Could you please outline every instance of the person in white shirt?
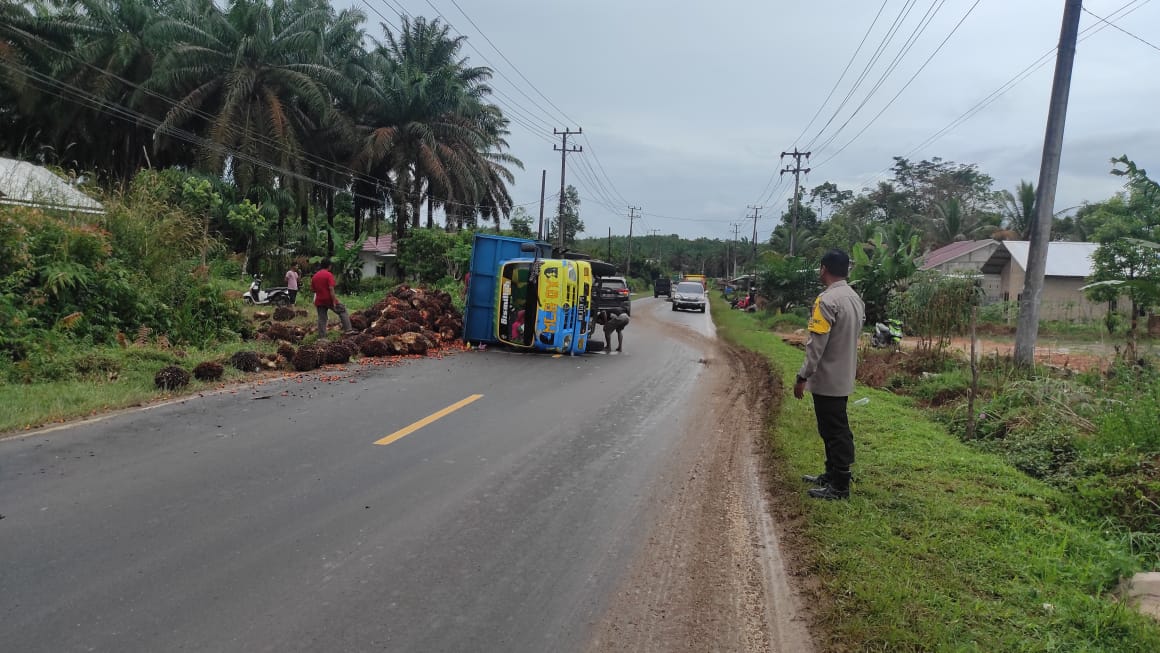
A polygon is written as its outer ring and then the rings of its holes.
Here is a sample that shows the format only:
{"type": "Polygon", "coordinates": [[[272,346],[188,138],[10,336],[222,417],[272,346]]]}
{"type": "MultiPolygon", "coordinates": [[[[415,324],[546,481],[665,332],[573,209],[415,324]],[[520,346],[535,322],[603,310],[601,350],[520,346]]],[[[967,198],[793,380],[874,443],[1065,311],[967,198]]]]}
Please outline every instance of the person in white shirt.
{"type": "Polygon", "coordinates": [[[285,280],[286,286],[289,290],[290,302],[292,304],[296,303],[296,298],[299,287],[299,280],[300,276],[298,270],[298,263],[292,263],[285,275],[285,280]]]}

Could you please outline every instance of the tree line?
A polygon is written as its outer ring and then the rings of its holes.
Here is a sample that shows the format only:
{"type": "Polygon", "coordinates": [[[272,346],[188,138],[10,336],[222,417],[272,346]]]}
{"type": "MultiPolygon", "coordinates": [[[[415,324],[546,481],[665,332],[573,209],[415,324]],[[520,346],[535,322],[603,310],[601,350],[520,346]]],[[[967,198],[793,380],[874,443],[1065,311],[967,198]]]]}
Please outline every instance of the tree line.
{"type": "MultiPolygon", "coordinates": [[[[490,99],[491,69],[472,65],[461,52],[465,39],[438,20],[402,17],[398,28],[383,24],[370,28],[366,15],[355,9],[338,10],[326,0],[232,0],[221,7],[212,0],[26,0],[0,4],[0,153],[96,175],[105,187],[125,188],[141,168],[178,168],[199,173],[230,188],[228,202],[239,206],[248,201],[281,245],[292,226],[307,232],[314,216],[324,217],[328,253],[333,254],[336,213],[345,208],[355,240],[384,223],[400,241],[414,227],[435,225],[436,211],[444,212],[448,228],[471,227],[482,221],[499,223],[513,209],[509,188],[520,162],[507,151],[508,119],[490,99]]],[[[229,230],[228,205],[219,212],[219,227],[229,230]]]]}

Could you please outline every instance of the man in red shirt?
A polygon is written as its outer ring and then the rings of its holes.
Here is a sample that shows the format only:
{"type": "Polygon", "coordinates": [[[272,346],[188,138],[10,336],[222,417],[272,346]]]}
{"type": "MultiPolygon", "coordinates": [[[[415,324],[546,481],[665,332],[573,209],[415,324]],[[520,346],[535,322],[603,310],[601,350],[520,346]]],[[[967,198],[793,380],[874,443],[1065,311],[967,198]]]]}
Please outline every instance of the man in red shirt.
{"type": "Polygon", "coordinates": [[[335,278],[329,269],[331,265],[330,259],[326,258],[320,264],[320,268],[313,276],[311,280],[311,288],[315,294],[314,303],[317,313],[319,339],[325,339],[328,319],[328,309],[334,311],[341,320],[344,332],[352,329],[346,308],[338,301],[335,291],[335,278]]]}

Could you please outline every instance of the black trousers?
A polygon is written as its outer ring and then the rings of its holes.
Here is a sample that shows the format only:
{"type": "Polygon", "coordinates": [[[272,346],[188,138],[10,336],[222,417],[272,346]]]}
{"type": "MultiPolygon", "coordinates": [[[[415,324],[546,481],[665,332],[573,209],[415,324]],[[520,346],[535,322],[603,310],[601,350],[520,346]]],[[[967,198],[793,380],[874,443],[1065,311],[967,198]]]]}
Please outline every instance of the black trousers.
{"type": "Polygon", "coordinates": [[[819,434],[824,443],[827,471],[848,471],[855,459],[854,437],[848,423],[847,410],[848,397],[833,397],[814,394],[813,398],[819,434]]]}

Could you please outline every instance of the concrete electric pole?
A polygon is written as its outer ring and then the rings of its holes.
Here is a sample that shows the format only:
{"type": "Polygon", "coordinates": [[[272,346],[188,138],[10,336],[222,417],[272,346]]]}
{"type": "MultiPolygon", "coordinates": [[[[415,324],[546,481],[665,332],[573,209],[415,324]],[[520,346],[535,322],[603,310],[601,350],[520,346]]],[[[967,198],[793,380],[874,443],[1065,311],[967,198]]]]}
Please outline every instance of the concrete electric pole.
{"type": "Polygon", "coordinates": [[[1039,310],[1044,284],[1046,260],[1050,240],[1064,129],[1083,0],[1066,0],[1063,17],[1051,98],[1047,122],[1036,201],[1036,218],[1030,237],[1028,260],[1023,293],[1020,297],[1014,357],[1017,364],[1027,367],[1033,366],[1039,323],[1039,310]]]}
{"type": "Polygon", "coordinates": [[[739,223],[731,223],[734,237],[732,246],[731,259],[732,264],[731,271],[731,278],[735,278],[738,276],[737,261],[737,254],[739,243],[739,231],[742,225],[739,223]]]}
{"type": "Polygon", "coordinates": [[[793,152],[782,152],[781,157],[793,157],[795,160],[795,165],[791,167],[787,165],[779,174],[783,175],[788,172],[794,174],[795,179],[793,216],[790,236],[789,251],[789,256],[794,256],[795,252],[798,219],[800,212],[800,173],[810,173],[810,168],[802,168],[802,158],[805,157],[808,164],[808,159],[811,154],[810,152],[800,152],[795,148],[793,152]]]}
{"type": "Polygon", "coordinates": [[[546,169],[542,170],[540,203],[537,236],[537,240],[544,240],[544,214],[545,204],[546,182],[546,169]]]}
{"type": "Polygon", "coordinates": [[[561,136],[562,141],[560,146],[553,145],[554,150],[561,152],[561,166],[560,191],[557,230],[558,247],[562,250],[565,244],[564,237],[565,181],[566,159],[567,153],[578,153],[584,151],[582,146],[573,146],[569,148],[567,142],[568,136],[582,134],[582,128],[578,128],[575,132],[568,129],[561,131],[553,129],[553,134],[561,136]]]}
{"type": "Polygon", "coordinates": [[[626,277],[631,277],[632,240],[634,221],[642,217],[634,213],[640,210],[640,207],[633,207],[631,206],[626,208],[628,208],[630,212],[628,216],[630,220],[630,225],[628,237],[627,248],[626,277]]]}
{"type": "Polygon", "coordinates": [[[759,212],[764,206],[759,206],[747,205],[749,209],[753,210],[753,233],[751,245],[752,247],[752,276],[750,280],[750,286],[756,285],[757,273],[757,221],[759,217],[759,212]]]}

